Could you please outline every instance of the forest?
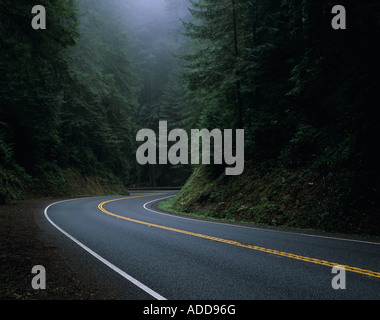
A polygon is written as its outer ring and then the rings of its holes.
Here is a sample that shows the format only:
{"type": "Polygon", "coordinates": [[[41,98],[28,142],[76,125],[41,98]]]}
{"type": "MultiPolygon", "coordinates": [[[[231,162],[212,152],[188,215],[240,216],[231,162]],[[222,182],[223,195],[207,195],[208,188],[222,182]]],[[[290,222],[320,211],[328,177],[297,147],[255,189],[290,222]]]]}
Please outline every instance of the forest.
{"type": "Polygon", "coordinates": [[[197,213],[213,218],[249,221],[266,225],[322,229],[326,231],[380,235],[380,217],[378,207],[380,177],[378,163],[379,75],[380,3],[376,0],[353,1],[275,0],[40,0],[38,4],[46,8],[46,31],[31,28],[33,0],[0,0],[0,203],[8,203],[30,197],[63,196],[82,194],[124,192],[137,187],[183,187],[179,195],[164,206],[168,210],[197,213]],[[195,165],[187,164],[141,165],[136,161],[136,133],[144,127],[158,132],[159,121],[167,121],[168,129],[182,128],[189,133],[191,129],[245,129],[245,171],[235,177],[225,176],[225,164],[195,165]],[[346,29],[332,28],[332,8],[339,4],[346,9],[346,29]]]}

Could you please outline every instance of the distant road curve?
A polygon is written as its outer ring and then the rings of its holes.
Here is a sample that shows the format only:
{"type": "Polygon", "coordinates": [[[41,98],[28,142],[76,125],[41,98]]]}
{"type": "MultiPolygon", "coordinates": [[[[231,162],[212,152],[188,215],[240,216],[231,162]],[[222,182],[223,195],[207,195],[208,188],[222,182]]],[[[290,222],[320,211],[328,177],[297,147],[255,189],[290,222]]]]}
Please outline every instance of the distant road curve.
{"type": "Polygon", "coordinates": [[[207,221],[168,214],[155,210],[152,206],[160,200],[174,196],[178,192],[171,190],[148,191],[134,191],[129,197],[99,197],[74,199],[53,203],[45,209],[44,214],[49,223],[59,232],[83,249],[83,255],[88,255],[88,264],[106,266],[135,299],[182,300],[287,299],[380,299],[380,243],[360,241],[254,228],[247,225],[239,225],[207,221]],[[334,289],[332,285],[333,280],[338,274],[332,272],[332,268],[337,265],[345,266],[345,289],[334,289]]]}

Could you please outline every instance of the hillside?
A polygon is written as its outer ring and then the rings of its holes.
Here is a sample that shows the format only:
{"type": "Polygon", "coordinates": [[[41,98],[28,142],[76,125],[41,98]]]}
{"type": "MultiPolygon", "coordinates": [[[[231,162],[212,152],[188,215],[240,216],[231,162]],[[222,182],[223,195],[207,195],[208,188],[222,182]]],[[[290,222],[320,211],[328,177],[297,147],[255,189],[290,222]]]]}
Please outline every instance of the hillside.
{"type": "Polygon", "coordinates": [[[96,174],[87,175],[74,168],[67,168],[65,169],[57,168],[53,171],[47,171],[35,176],[28,175],[23,168],[16,165],[11,169],[5,169],[0,167],[0,205],[14,203],[26,199],[32,199],[50,197],[68,197],[91,196],[114,194],[119,194],[128,195],[128,188],[118,178],[111,175],[94,175],[96,174]]]}
{"type": "Polygon", "coordinates": [[[160,204],[159,208],[172,212],[198,215],[202,217],[220,219],[230,221],[250,222],[260,226],[265,226],[300,229],[310,229],[338,233],[369,235],[380,235],[380,220],[376,207],[363,200],[363,194],[356,194],[352,192],[352,173],[347,171],[333,172],[324,172],[305,167],[296,169],[275,168],[268,170],[258,170],[251,166],[241,176],[235,177],[222,175],[215,179],[208,172],[206,167],[200,166],[193,174],[177,197],[166,201],[160,204]]]}

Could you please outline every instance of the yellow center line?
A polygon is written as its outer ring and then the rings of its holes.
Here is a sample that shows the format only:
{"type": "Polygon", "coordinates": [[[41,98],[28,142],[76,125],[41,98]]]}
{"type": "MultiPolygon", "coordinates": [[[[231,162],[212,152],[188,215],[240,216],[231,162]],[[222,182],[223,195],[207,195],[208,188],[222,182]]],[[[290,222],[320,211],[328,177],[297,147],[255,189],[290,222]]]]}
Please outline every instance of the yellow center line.
{"type": "Polygon", "coordinates": [[[340,266],[344,267],[346,271],[350,271],[356,273],[374,277],[380,278],[380,272],[373,271],[350,266],[309,257],[266,248],[249,244],[243,243],[238,241],[225,239],[202,234],[179,229],[169,227],[162,225],[155,224],[118,215],[109,211],[104,208],[104,204],[105,205],[112,202],[143,197],[152,196],[162,195],[166,193],[160,193],[156,194],[146,194],[117,199],[109,200],[101,203],[97,206],[101,211],[109,215],[117,218],[151,227],[153,227],[178,233],[184,234],[200,238],[222,243],[233,245],[240,247],[284,257],[316,264],[321,265],[332,267],[336,266],[340,266]]]}

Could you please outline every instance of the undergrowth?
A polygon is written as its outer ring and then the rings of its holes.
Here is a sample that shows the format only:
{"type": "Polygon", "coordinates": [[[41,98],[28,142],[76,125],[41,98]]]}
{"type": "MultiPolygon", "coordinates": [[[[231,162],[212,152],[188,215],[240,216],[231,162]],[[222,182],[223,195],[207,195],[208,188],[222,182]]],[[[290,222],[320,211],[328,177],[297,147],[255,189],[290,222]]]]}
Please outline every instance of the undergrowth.
{"type": "Polygon", "coordinates": [[[248,167],[242,175],[237,177],[221,175],[216,178],[209,173],[207,166],[200,166],[194,172],[178,195],[160,204],[159,208],[166,211],[177,213],[183,213],[198,216],[225,220],[246,222],[269,226],[318,230],[332,232],[380,236],[379,223],[379,218],[376,212],[371,211],[371,207],[363,207],[361,211],[354,207],[355,200],[350,195],[350,185],[352,181],[350,177],[350,172],[343,171],[335,172],[325,172],[308,168],[287,169],[283,168],[274,168],[270,170],[259,170],[253,167],[248,167]]]}

